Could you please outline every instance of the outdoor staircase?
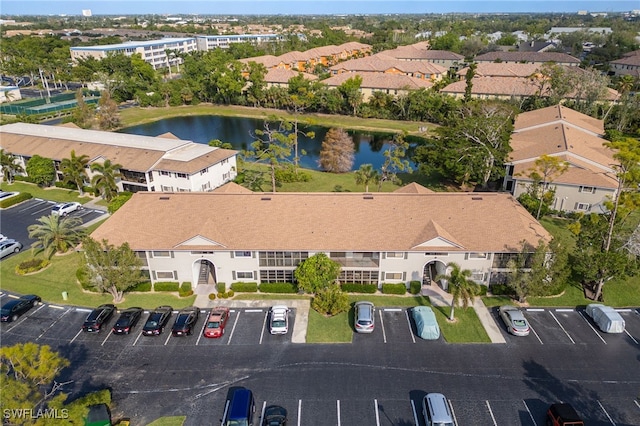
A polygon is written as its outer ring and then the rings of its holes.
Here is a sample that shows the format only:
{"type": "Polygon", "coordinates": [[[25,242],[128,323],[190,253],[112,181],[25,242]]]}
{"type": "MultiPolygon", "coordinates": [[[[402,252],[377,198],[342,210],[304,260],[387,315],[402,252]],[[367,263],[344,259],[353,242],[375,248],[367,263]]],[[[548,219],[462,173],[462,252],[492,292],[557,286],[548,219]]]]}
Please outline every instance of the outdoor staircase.
{"type": "Polygon", "coordinates": [[[210,266],[208,262],[202,262],[200,268],[198,281],[198,285],[205,284],[207,284],[209,279],[210,273],[210,266]]]}

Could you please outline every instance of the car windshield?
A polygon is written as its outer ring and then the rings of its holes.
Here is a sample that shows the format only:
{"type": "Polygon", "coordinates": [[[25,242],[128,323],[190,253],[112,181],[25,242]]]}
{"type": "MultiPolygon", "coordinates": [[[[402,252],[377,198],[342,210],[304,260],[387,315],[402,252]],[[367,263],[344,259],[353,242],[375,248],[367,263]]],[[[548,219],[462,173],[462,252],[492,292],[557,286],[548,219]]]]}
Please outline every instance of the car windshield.
{"type": "Polygon", "coordinates": [[[176,321],[176,325],[184,325],[187,321],[189,317],[189,314],[179,315],[176,321]]]}
{"type": "Polygon", "coordinates": [[[153,320],[149,320],[148,322],[147,320],[146,327],[156,327],[158,324],[158,322],[153,320]]]}
{"type": "Polygon", "coordinates": [[[284,327],[286,325],[284,320],[276,320],[272,321],[272,326],[275,327],[279,328],[284,327]]]}
{"type": "Polygon", "coordinates": [[[0,314],[5,315],[11,314],[10,313],[10,309],[3,308],[0,310],[0,314]]]}
{"type": "Polygon", "coordinates": [[[524,320],[520,319],[514,319],[513,322],[514,325],[517,326],[522,327],[526,326],[526,322],[524,320]]]}
{"type": "Polygon", "coordinates": [[[207,324],[207,328],[219,328],[220,326],[220,322],[216,321],[209,321],[207,324]]]}

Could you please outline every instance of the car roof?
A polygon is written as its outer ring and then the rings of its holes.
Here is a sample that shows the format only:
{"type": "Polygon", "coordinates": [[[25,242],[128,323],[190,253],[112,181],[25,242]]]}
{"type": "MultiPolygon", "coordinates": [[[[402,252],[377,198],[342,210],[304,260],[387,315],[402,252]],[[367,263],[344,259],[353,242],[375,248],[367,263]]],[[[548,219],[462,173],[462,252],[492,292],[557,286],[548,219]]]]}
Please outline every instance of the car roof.
{"type": "Polygon", "coordinates": [[[286,313],[289,309],[287,306],[283,305],[276,305],[271,308],[271,311],[275,314],[282,314],[286,313]]]}
{"type": "Polygon", "coordinates": [[[557,403],[551,405],[551,410],[564,420],[567,421],[580,421],[582,420],[578,415],[574,408],[570,404],[566,403],[557,403]]]}

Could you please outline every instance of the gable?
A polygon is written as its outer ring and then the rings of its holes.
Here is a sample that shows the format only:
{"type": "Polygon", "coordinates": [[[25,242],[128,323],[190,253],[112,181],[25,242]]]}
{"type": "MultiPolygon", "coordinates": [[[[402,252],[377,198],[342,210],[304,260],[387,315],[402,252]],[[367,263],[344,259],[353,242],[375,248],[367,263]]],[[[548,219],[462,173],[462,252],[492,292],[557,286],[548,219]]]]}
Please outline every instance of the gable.
{"type": "Polygon", "coordinates": [[[463,247],[448,240],[444,238],[440,237],[436,237],[429,240],[423,242],[413,247],[413,248],[426,247],[442,247],[459,248],[463,248],[463,247]]]}
{"type": "Polygon", "coordinates": [[[224,247],[224,245],[217,242],[209,239],[200,235],[197,235],[177,245],[178,246],[220,246],[224,247]]]}

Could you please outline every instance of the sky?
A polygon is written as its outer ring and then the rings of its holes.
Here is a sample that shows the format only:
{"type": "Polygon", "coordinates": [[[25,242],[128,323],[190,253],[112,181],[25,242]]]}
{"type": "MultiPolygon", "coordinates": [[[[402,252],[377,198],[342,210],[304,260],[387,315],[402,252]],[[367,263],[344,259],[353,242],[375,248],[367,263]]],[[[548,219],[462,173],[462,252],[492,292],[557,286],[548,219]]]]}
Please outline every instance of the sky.
{"type": "Polygon", "coordinates": [[[83,10],[90,9],[93,15],[171,14],[231,15],[254,14],[287,14],[291,15],[310,14],[351,14],[424,13],[509,13],[532,12],[536,13],[553,12],[576,12],[581,9],[591,12],[622,12],[640,9],[640,0],[613,1],[567,0],[562,1],[518,0],[502,1],[480,0],[348,0],[217,0],[57,0],[0,0],[0,12],[1,16],[14,15],[81,15],[83,10]]]}

